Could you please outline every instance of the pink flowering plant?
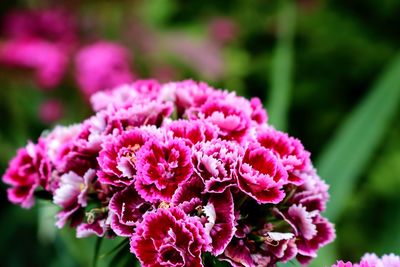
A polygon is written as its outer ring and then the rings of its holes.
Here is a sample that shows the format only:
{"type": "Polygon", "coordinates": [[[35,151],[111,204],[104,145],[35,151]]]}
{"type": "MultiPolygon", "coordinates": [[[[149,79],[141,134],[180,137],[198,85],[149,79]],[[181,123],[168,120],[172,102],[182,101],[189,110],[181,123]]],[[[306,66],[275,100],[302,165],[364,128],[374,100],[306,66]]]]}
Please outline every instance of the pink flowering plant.
{"type": "Polygon", "coordinates": [[[380,258],[375,254],[373,253],[368,253],[364,255],[359,263],[354,263],[354,264],[350,262],[339,261],[338,260],[336,264],[332,265],[332,267],[400,267],[400,257],[396,255],[392,254],[384,255],[380,258]]]}
{"type": "Polygon", "coordinates": [[[50,198],[59,208],[55,224],[60,228],[68,225],[76,229],[77,238],[95,235],[104,238],[125,237],[131,252],[144,267],[173,266],[216,266],[220,262],[237,267],[276,266],[276,263],[296,260],[305,265],[316,257],[319,249],[335,239],[334,226],[322,215],[328,199],[328,187],[317,174],[310,159],[310,154],[297,139],[277,130],[267,122],[267,114],[258,98],[248,100],[231,92],[215,89],[203,82],[186,81],[161,84],[153,80],[139,80],[118,87],[113,90],[94,94],[91,101],[95,114],[83,122],[69,126],[58,126],[42,135],[36,143],[29,142],[27,146],[18,150],[3,177],[3,181],[10,186],[7,192],[10,201],[25,208],[33,207],[36,198],[50,198]]]}

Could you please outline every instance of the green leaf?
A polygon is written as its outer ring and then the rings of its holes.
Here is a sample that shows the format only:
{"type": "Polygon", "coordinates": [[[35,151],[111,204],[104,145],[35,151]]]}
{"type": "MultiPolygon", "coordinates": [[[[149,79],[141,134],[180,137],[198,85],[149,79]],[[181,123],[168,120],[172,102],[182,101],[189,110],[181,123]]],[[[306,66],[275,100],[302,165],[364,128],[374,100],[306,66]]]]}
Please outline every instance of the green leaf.
{"type": "MultiPolygon", "coordinates": [[[[108,266],[111,267],[121,266],[121,263],[126,263],[126,262],[131,260],[131,258],[135,258],[135,256],[129,252],[129,243],[127,243],[122,247],[123,249],[118,250],[118,251],[109,262],[108,266]]],[[[134,266],[135,265],[129,264],[130,266],[134,266]]],[[[136,264],[136,259],[135,262],[136,264]]],[[[124,264],[123,266],[125,266],[124,264]]]]}
{"type": "Polygon", "coordinates": [[[271,124],[275,126],[278,129],[285,130],[287,126],[287,115],[289,107],[291,82],[292,80],[293,56],[294,52],[293,45],[293,40],[295,29],[296,6],[295,1],[282,1],[282,6],[279,13],[277,35],[277,43],[273,55],[272,62],[271,85],[271,89],[268,102],[268,110],[271,124]]]}
{"type": "MultiPolygon", "coordinates": [[[[400,97],[400,53],[395,58],[362,101],[348,117],[344,123],[339,129],[322,154],[316,165],[320,176],[325,179],[330,186],[330,193],[331,197],[327,209],[326,216],[331,220],[335,222],[350,198],[355,186],[357,179],[372,156],[374,151],[381,141],[395,113],[399,103],[400,97]]],[[[332,264],[335,259],[336,253],[334,243],[327,248],[323,249],[311,266],[327,266],[332,264]]]]}
{"type": "Polygon", "coordinates": [[[293,260],[290,261],[286,263],[278,263],[277,266],[280,267],[301,267],[300,263],[297,262],[299,261],[293,260]]]}
{"type": "Polygon", "coordinates": [[[310,265],[310,267],[330,266],[336,262],[337,258],[336,247],[336,243],[332,243],[318,250],[318,254],[317,258],[312,261],[310,265]]]}
{"type": "Polygon", "coordinates": [[[100,258],[103,258],[108,256],[114,253],[115,252],[120,250],[124,248],[126,249],[129,248],[129,239],[127,238],[125,239],[124,239],[117,245],[108,252],[106,253],[101,255],[100,258]]]}
{"type": "Polygon", "coordinates": [[[98,237],[96,241],[94,252],[94,254],[92,264],[93,267],[97,267],[98,257],[99,259],[99,253],[101,246],[101,244],[103,240],[103,238],[99,237],[98,237]]]}
{"type": "Polygon", "coordinates": [[[400,99],[400,53],[388,67],[359,105],[355,109],[348,117],[344,123],[336,133],[320,157],[317,163],[318,173],[330,186],[330,192],[331,198],[329,202],[326,214],[332,221],[336,220],[352,193],[357,179],[375,150],[381,141],[394,115],[400,99]]]}

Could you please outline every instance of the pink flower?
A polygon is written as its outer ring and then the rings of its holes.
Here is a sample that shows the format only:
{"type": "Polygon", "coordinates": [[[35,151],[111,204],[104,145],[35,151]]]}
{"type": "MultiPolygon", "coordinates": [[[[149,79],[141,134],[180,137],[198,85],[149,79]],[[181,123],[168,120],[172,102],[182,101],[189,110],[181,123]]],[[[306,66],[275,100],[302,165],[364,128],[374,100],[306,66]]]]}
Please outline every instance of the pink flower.
{"type": "Polygon", "coordinates": [[[200,121],[177,120],[169,123],[165,125],[165,128],[172,133],[172,136],[175,137],[182,138],[188,145],[192,146],[199,142],[205,141],[209,141],[217,137],[218,127],[212,124],[206,122],[200,121]]]}
{"type": "Polygon", "coordinates": [[[128,186],[123,190],[116,193],[114,195],[110,201],[109,208],[112,213],[111,222],[111,227],[114,232],[119,236],[126,236],[128,237],[132,235],[137,224],[141,222],[143,214],[151,208],[150,204],[145,202],[139,195],[133,186],[128,186]]]}
{"type": "Polygon", "coordinates": [[[98,161],[100,168],[97,173],[100,182],[117,186],[125,186],[131,184],[137,171],[136,165],[137,161],[137,157],[136,154],[140,148],[144,145],[146,141],[150,138],[149,133],[144,130],[135,128],[134,130],[124,132],[120,135],[117,136],[113,135],[108,136],[104,141],[102,145],[102,149],[99,154],[98,161]]]}
{"type": "Polygon", "coordinates": [[[207,84],[203,82],[196,82],[192,80],[186,80],[179,82],[172,82],[162,85],[160,95],[161,99],[174,101],[177,109],[177,113],[179,118],[184,115],[187,109],[193,108],[197,108],[203,105],[208,99],[215,98],[220,98],[227,93],[218,91],[211,87],[207,84]]]}
{"type": "Polygon", "coordinates": [[[153,80],[138,80],[130,84],[125,84],[121,85],[110,91],[100,91],[92,95],[91,100],[92,106],[95,111],[99,111],[107,108],[107,106],[111,105],[118,108],[127,108],[132,106],[137,103],[140,104],[144,102],[144,101],[155,100],[157,99],[160,89],[160,85],[157,81],[153,80]]]}
{"type": "Polygon", "coordinates": [[[61,81],[64,76],[67,67],[68,61],[66,53],[60,47],[53,43],[44,40],[36,39],[20,39],[16,40],[10,40],[0,45],[0,63],[12,67],[27,68],[25,69],[33,70],[36,80],[40,87],[47,89],[55,88],[61,81]]]}
{"type": "Polygon", "coordinates": [[[3,31],[6,37],[6,41],[0,46],[0,63],[12,67],[24,68],[33,71],[37,82],[42,89],[51,89],[57,86],[61,81],[66,71],[68,62],[68,55],[76,44],[77,39],[75,19],[67,11],[60,9],[51,9],[49,10],[25,10],[15,11],[8,13],[4,20],[3,31]]]}
{"type": "Polygon", "coordinates": [[[132,127],[139,127],[145,125],[152,125],[161,126],[165,118],[169,117],[172,112],[172,103],[168,102],[159,102],[154,100],[150,101],[148,100],[126,108],[117,108],[109,105],[106,110],[102,110],[96,114],[96,116],[92,118],[93,122],[97,128],[97,133],[102,134],[106,134],[115,133],[115,131],[121,132],[132,127]]]}
{"type": "MultiPolygon", "coordinates": [[[[388,255],[384,255],[381,257],[381,261],[384,267],[388,266],[396,267],[400,267],[400,256],[394,255],[395,254],[390,254],[388,255]]],[[[363,260],[369,261],[368,260],[364,255],[363,260]]]]}
{"type": "Polygon", "coordinates": [[[67,220],[75,215],[80,212],[79,208],[87,206],[87,200],[89,191],[92,183],[95,177],[95,170],[91,169],[84,174],[84,176],[80,176],[73,172],[67,173],[61,176],[60,184],[59,188],[55,190],[53,199],[54,203],[62,207],[63,209],[58,215],[57,226],[60,228],[64,226],[67,220]]]}
{"type": "Polygon", "coordinates": [[[24,39],[39,38],[51,42],[69,49],[73,47],[76,43],[78,38],[77,35],[77,30],[75,18],[67,10],[59,9],[49,9],[45,10],[16,10],[8,13],[4,19],[3,28],[3,32],[8,38],[15,39],[24,39]]]}
{"type": "Polygon", "coordinates": [[[353,264],[350,262],[348,262],[338,261],[337,264],[331,266],[334,267],[353,267],[353,264]]]}
{"type": "MultiPolygon", "coordinates": [[[[96,169],[98,164],[97,165],[96,157],[100,149],[98,144],[92,145],[90,138],[90,128],[89,124],[84,124],[79,126],[70,133],[66,132],[66,136],[60,136],[62,139],[65,138],[64,143],[58,145],[54,152],[53,160],[56,170],[60,173],[67,173],[72,171],[81,176],[82,176],[90,169],[96,169]]],[[[57,142],[57,139],[52,142],[57,142]]]]}
{"type": "Polygon", "coordinates": [[[173,266],[192,267],[199,267],[203,266],[201,257],[201,253],[208,250],[210,239],[205,233],[203,227],[199,221],[194,218],[189,217],[178,208],[170,208],[168,209],[159,209],[155,212],[150,212],[145,215],[142,223],[138,225],[135,233],[131,238],[131,250],[139,259],[143,267],[173,266]]]}
{"type": "Polygon", "coordinates": [[[263,107],[263,105],[260,99],[256,97],[255,97],[250,100],[251,109],[252,107],[251,119],[261,125],[262,124],[266,123],[268,119],[268,116],[266,111],[263,107]]]}
{"type": "Polygon", "coordinates": [[[162,143],[157,140],[153,140],[146,143],[138,153],[136,165],[138,171],[136,176],[135,187],[141,196],[146,200],[152,202],[156,202],[161,200],[170,201],[176,190],[181,184],[187,181],[192,174],[193,168],[191,161],[191,151],[189,147],[185,145],[184,141],[180,139],[173,139],[162,143]]]}
{"type": "Polygon", "coordinates": [[[286,183],[288,175],[282,164],[272,151],[256,144],[250,144],[246,150],[245,154],[239,167],[238,185],[241,190],[248,195],[256,200],[260,203],[278,203],[283,200],[285,193],[281,190],[282,186],[286,183]]]}
{"type": "MultiPolygon", "coordinates": [[[[226,261],[235,267],[252,267],[271,266],[297,258],[300,263],[306,264],[317,255],[317,251],[336,237],[333,225],[321,215],[328,199],[328,187],[318,176],[311,163],[309,154],[298,140],[274,129],[266,124],[267,115],[259,99],[248,100],[233,93],[216,90],[206,84],[190,81],[162,84],[148,79],[120,86],[110,91],[98,93],[91,98],[96,114],[79,124],[68,127],[58,127],[42,136],[37,145],[30,144],[19,152],[12,161],[3,179],[12,186],[8,193],[11,201],[27,207],[33,203],[33,191],[40,186],[53,196],[54,203],[62,208],[57,215],[57,225],[61,227],[68,223],[77,230],[78,238],[93,235],[109,237],[130,237],[131,252],[135,254],[144,267],[178,266],[201,267],[216,259],[226,261]]],[[[395,264],[398,260],[394,255],[379,259],[369,256],[359,264],[350,267],[371,267],[371,260],[395,264]]]]}
{"type": "Polygon", "coordinates": [[[303,146],[299,140],[289,136],[285,133],[276,130],[272,127],[260,127],[257,135],[257,139],[260,144],[264,147],[271,150],[279,157],[285,168],[289,172],[288,181],[296,185],[301,185],[306,178],[307,174],[303,173],[311,168],[310,153],[304,150],[303,146]]]}
{"type": "Polygon", "coordinates": [[[125,48],[118,44],[109,42],[98,42],[82,48],[77,54],[75,59],[76,73],[76,79],[80,88],[85,96],[88,97],[101,90],[109,89],[122,84],[132,82],[133,78],[133,75],[130,69],[129,62],[129,52],[125,48]]]}
{"type": "Polygon", "coordinates": [[[329,198],[328,190],[329,186],[317,175],[315,169],[310,169],[312,170],[306,173],[306,179],[304,183],[300,186],[298,188],[293,196],[289,201],[292,203],[300,204],[305,207],[310,211],[316,210],[321,212],[325,210],[326,204],[329,198]]]}
{"type": "Polygon", "coordinates": [[[316,257],[317,250],[329,243],[333,241],[336,237],[334,228],[332,224],[325,218],[318,214],[312,217],[312,224],[314,224],[316,228],[316,234],[312,238],[308,239],[302,235],[296,242],[297,247],[298,249],[298,253],[297,258],[300,263],[305,264],[309,263],[312,259],[312,258],[316,257]]]}
{"type": "Polygon", "coordinates": [[[205,191],[212,193],[220,193],[226,190],[228,187],[237,185],[238,172],[237,172],[239,161],[244,154],[240,146],[233,142],[220,140],[221,139],[215,139],[208,142],[203,142],[196,144],[193,148],[192,160],[195,172],[202,180],[205,185],[205,191]]]}
{"type": "Polygon", "coordinates": [[[400,257],[394,254],[384,255],[380,258],[375,254],[371,254],[367,253],[362,258],[360,262],[361,263],[355,263],[339,261],[335,264],[331,266],[333,267],[399,267],[400,265],[400,257]]]}
{"type": "Polygon", "coordinates": [[[199,110],[198,117],[205,120],[218,126],[220,130],[219,135],[222,139],[233,140],[241,141],[248,132],[250,128],[250,124],[251,120],[250,116],[243,111],[243,107],[238,105],[235,101],[211,100],[203,105],[199,110]]]}
{"type": "Polygon", "coordinates": [[[40,139],[38,144],[29,143],[25,148],[22,148],[17,151],[17,155],[12,159],[3,177],[3,182],[13,186],[7,190],[8,198],[12,203],[20,205],[25,208],[33,207],[34,201],[33,195],[36,188],[40,185],[46,189],[50,189],[50,183],[51,167],[45,152],[45,143],[40,139]]]}

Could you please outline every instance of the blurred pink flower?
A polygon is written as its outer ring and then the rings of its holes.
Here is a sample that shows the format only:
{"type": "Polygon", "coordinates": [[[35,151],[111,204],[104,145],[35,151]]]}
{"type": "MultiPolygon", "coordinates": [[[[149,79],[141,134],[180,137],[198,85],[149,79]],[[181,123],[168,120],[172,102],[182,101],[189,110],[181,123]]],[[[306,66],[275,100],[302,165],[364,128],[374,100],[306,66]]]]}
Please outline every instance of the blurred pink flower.
{"type": "Polygon", "coordinates": [[[71,48],[76,45],[78,40],[77,31],[77,25],[74,16],[66,10],[60,9],[49,9],[45,10],[16,10],[10,12],[4,17],[2,31],[6,38],[13,39],[41,39],[56,44],[65,48],[71,48]]]}
{"type": "Polygon", "coordinates": [[[38,39],[17,39],[13,40],[10,40],[0,45],[0,63],[10,67],[16,67],[29,69],[34,71],[36,80],[40,87],[46,89],[50,89],[58,85],[64,76],[68,62],[67,56],[62,49],[55,44],[50,42],[38,39]]]}
{"type": "Polygon", "coordinates": [[[88,98],[93,94],[101,90],[106,90],[125,83],[129,83],[133,81],[134,77],[130,69],[129,63],[130,59],[129,51],[125,48],[117,43],[105,42],[102,41],[83,47],[78,52],[75,58],[75,70],[76,80],[83,94],[88,98]]]}
{"type": "Polygon", "coordinates": [[[66,72],[68,61],[68,56],[72,51],[78,42],[77,29],[75,19],[68,11],[60,9],[49,9],[47,10],[18,10],[7,13],[2,23],[2,32],[5,39],[4,43],[0,44],[0,63],[8,67],[26,68],[34,71],[36,81],[41,88],[46,89],[50,89],[55,87],[60,83],[66,72]]]}
{"type": "Polygon", "coordinates": [[[42,103],[41,104],[39,108],[39,117],[41,121],[47,124],[53,123],[61,118],[63,114],[63,105],[61,101],[53,99],[49,99],[51,100],[47,100],[42,103]]]}

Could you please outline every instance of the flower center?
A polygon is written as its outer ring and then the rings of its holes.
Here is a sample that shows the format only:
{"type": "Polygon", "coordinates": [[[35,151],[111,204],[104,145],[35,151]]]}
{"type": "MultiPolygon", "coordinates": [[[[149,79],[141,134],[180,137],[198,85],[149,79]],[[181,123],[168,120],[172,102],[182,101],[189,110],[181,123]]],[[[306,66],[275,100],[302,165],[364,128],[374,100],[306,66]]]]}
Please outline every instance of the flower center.
{"type": "Polygon", "coordinates": [[[135,163],[136,161],[136,153],[140,148],[141,146],[139,144],[135,144],[132,146],[133,145],[129,145],[123,153],[123,156],[129,159],[130,162],[135,163]]]}

